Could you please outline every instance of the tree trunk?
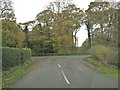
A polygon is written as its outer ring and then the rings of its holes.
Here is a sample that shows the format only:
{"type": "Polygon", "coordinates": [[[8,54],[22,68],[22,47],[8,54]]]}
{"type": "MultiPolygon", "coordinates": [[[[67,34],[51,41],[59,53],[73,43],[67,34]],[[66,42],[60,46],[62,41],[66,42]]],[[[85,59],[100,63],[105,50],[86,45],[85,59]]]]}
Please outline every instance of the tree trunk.
{"type": "Polygon", "coordinates": [[[89,45],[89,48],[91,48],[91,39],[90,30],[90,26],[89,22],[86,22],[85,24],[87,28],[88,34],[88,38],[89,42],[88,40],[89,45]]]}

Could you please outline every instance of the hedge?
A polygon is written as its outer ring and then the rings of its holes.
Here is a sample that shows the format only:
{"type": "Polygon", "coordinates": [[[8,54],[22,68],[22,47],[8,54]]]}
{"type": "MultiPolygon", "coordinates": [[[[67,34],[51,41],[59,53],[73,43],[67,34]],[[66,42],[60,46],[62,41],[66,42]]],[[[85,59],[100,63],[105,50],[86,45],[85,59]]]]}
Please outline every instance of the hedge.
{"type": "Polygon", "coordinates": [[[71,53],[73,52],[69,53],[36,53],[32,52],[32,56],[63,56],[76,55],[89,55],[89,53],[85,52],[81,52],[77,53],[79,52],[73,53],[75,52],[71,53]]]}
{"type": "Polygon", "coordinates": [[[2,50],[2,69],[4,70],[8,70],[9,68],[17,66],[22,64],[29,60],[30,60],[31,54],[31,50],[26,48],[24,49],[15,48],[3,47],[2,50]]]}

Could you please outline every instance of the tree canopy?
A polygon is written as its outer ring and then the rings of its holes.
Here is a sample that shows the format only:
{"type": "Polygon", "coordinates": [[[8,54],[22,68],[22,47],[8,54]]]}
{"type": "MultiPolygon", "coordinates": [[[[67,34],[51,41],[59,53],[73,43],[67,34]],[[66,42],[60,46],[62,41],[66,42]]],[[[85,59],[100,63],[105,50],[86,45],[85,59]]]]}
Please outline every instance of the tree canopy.
{"type": "Polygon", "coordinates": [[[59,0],[54,2],[50,2],[46,9],[36,15],[36,18],[32,21],[17,24],[16,19],[14,12],[14,9],[12,5],[12,1],[10,0],[0,0],[0,9],[1,15],[0,19],[2,22],[3,45],[5,47],[17,47],[22,48],[26,47],[32,49],[33,53],[37,54],[42,53],[56,53],[71,52],[76,49],[76,44],[77,38],[76,40],[76,35],[82,25],[85,24],[88,32],[88,38],[83,44],[86,48],[90,48],[94,46],[94,45],[101,44],[106,45],[104,46],[117,47],[118,45],[118,25],[119,21],[118,18],[119,14],[118,12],[119,6],[119,2],[117,3],[103,2],[91,2],[88,9],[84,12],[73,3],[71,3],[68,1],[61,1],[59,0]],[[29,30],[29,27],[31,27],[31,30],[29,30]]]}

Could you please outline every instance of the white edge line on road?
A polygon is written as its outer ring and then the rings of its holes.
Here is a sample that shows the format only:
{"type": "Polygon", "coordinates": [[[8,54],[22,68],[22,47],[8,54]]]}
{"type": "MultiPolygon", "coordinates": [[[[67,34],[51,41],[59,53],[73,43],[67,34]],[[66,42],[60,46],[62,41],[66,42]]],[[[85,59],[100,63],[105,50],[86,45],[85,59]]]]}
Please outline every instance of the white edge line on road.
{"type": "Polygon", "coordinates": [[[67,83],[67,84],[71,84],[70,83],[65,75],[63,71],[62,72],[64,78],[67,83]]]}
{"type": "Polygon", "coordinates": [[[58,64],[58,67],[61,68],[60,64],[58,64]]]}

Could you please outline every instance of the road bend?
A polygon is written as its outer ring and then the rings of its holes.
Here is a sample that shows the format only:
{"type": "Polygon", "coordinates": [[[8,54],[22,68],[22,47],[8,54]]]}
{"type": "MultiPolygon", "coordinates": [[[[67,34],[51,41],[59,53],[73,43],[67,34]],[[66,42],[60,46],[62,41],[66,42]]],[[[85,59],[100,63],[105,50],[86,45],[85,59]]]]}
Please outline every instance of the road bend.
{"type": "Polygon", "coordinates": [[[54,56],[36,57],[31,58],[34,60],[42,60],[42,63],[38,63],[38,65],[26,75],[22,78],[11,85],[10,88],[118,88],[118,81],[111,78],[105,75],[100,73],[93,69],[87,66],[82,63],[81,63],[80,59],[82,58],[89,57],[87,56],[84,55],[80,56],[54,56]]]}

